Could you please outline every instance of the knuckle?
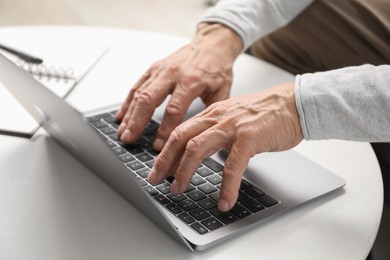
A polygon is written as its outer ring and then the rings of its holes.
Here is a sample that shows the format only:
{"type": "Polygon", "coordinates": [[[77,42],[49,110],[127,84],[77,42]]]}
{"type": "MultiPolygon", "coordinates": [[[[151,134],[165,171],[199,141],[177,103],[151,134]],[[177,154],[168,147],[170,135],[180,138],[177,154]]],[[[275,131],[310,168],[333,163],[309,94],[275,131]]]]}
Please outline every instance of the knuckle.
{"type": "Polygon", "coordinates": [[[216,116],[223,115],[227,113],[229,109],[227,105],[223,102],[219,102],[212,104],[210,107],[210,113],[212,116],[216,116]]]}
{"type": "Polygon", "coordinates": [[[186,86],[191,86],[193,82],[201,83],[203,82],[203,78],[199,73],[193,72],[191,73],[187,73],[183,75],[181,80],[183,85],[186,86]]]}
{"type": "Polygon", "coordinates": [[[169,74],[173,74],[176,73],[179,69],[179,65],[175,63],[170,63],[172,64],[167,65],[165,69],[167,70],[165,71],[169,74]]]}
{"type": "Polygon", "coordinates": [[[239,140],[250,140],[252,139],[253,141],[252,136],[252,131],[249,129],[244,129],[241,128],[237,129],[236,135],[236,139],[239,140]]]}
{"type": "Polygon", "coordinates": [[[138,88],[131,88],[130,91],[129,95],[130,93],[130,97],[131,96],[135,94],[138,88]]]}
{"type": "Polygon", "coordinates": [[[161,60],[154,62],[150,67],[150,69],[146,72],[150,74],[151,73],[154,71],[158,70],[163,64],[165,62],[162,60],[161,60]]]}
{"type": "Polygon", "coordinates": [[[168,160],[165,154],[164,153],[160,153],[154,163],[154,167],[158,170],[165,168],[167,164],[168,160]]]}
{"type": "Polygon", "coordinates": [[[180,115],[184,113],[182,107],[182,106],[177,103],[172,102],[168,104],[166,109],[166,113],[171,116],[176,116],[180,115]]]}
{"type": "Polygon", "coordinates": [[[172,132],[170,138],[173,143],[177,143],[183,140],[185,136],[185,134],[181,127],[179,126],[180,127],[176,127],[172,132]]]}
{"type": "Polygon", "coordinates": [[[188,153],[190,155],[194,155],[199,149],[199,148],[203,146],[204,141],[199,137],[195,137],[188,141],[186,148],[186,153],[188,153]]]}
{"type": "Polygon", "coordinates": [[[226,161],[224,167],[223,173],[223,177],[225,177],[229,179],[236,178],[240,173],[239,174],[239,170],[235,164],[229,161],[226,161]]]}
{"type": "Polygon", "coordinates": [[[139,104],[144,105],[151,105],[153,101],[153,96],[150,92],[146,90],[141,90],[143,91],[136,91],[136,100],[139,104]]]}

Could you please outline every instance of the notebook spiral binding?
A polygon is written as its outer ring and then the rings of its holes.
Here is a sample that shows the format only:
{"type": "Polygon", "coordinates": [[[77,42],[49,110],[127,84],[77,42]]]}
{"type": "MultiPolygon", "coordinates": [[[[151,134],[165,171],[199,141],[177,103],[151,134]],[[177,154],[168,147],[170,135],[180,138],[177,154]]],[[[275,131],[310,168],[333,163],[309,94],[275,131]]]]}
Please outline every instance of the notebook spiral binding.
{"type": "Polygon", "coordinates": [[[35,64],[29,63],[21,59],[20,59],[15,62],[18,66],[39,79],[53,80],[58,82],[61,81],[67,82],[76,80],[73,69],[71,68],[56,67],[52,66],[48,66],[41,64],[35,64]]]}

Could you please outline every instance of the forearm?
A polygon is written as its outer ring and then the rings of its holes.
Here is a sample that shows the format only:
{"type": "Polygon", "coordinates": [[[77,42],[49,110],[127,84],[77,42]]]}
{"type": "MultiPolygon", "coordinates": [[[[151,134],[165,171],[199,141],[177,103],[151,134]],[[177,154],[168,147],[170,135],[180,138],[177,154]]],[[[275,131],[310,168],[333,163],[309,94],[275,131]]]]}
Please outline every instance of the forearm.
{"type": "Polygon", "coordinates": [[[310,4],[315,0],[257,0],[222,0],[214,7],[209,9],[204,16],[201,22],[215,22],[226,25],[234,30],[242,39],[244,44],[243,47],[244,50],[250,46],[254,41],[278,29],[287,24],[292,20],[310,4]]]}
{"type": "Polygon", "coordinates": [[[306,140],[335,139],[375,142],[390,142],[390,65],[385,65],[381,66],[363,65],[364,66],[352,67],[325,72],[310,74],[297,75],[295,86],[296,102],[303,134],[306,140]]]}

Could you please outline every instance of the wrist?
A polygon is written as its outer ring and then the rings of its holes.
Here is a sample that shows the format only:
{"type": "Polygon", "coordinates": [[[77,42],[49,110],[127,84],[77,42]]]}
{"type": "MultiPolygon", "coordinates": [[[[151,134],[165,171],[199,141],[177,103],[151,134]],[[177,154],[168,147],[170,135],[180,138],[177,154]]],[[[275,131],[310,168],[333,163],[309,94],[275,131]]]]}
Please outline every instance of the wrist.
{"type": "Polygon", "coordinates": [[[218,50],[224,50],[225,54],[229,54],[234,59],[236,59],[243,49],[243,42],[241,38],[235,31],[228,27],[222,24],[218,23],[199,23],[195,36],[191,43],[197,47],[204,47],[208,49],[212,48],[216,48],[218,50]]]}

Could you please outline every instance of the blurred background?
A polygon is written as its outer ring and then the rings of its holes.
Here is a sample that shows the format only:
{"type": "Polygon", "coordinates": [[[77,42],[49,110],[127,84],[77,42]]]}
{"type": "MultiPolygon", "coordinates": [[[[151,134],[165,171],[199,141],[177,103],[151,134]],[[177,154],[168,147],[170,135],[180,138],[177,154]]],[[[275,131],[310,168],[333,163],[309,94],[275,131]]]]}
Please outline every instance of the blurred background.
{"type": "Polygon", "coordinates": [[[0,0],[0,26],[31,25],[82,25],[105,26],[145,30],[166,33],[178,36],[187,37],[191,37],[198,22],[208,5],[215,1],[209,0],[104,0],[10,0],[0,0]]]}

